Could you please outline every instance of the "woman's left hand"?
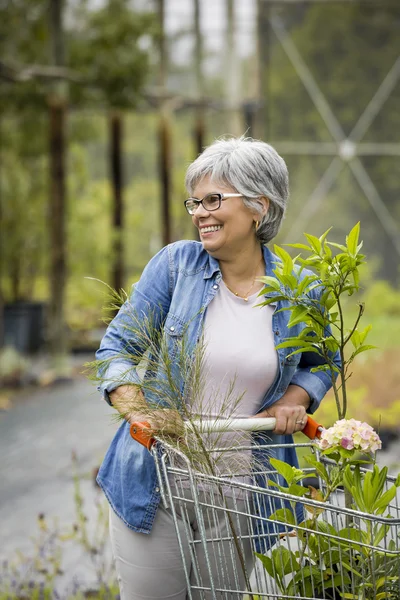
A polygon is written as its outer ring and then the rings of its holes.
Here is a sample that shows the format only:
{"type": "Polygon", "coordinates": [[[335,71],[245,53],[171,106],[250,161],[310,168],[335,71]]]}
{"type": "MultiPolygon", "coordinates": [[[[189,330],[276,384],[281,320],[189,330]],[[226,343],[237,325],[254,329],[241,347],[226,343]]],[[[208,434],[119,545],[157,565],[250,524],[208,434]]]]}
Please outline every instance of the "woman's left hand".
{"type": "Polygon", "coordinates": [[[280,399],[267,409],[254,416],[259,418],[264,417],[272,417],[276,418],[276,426],[273,432],[277,434],[291,434],[295,432],[300,431],[304,428],[307,422],[307,416],[306,411],[310,404],[310,398],[307,392],[299,386],[293,385],[289,385],[286,392],[280,399]]]}

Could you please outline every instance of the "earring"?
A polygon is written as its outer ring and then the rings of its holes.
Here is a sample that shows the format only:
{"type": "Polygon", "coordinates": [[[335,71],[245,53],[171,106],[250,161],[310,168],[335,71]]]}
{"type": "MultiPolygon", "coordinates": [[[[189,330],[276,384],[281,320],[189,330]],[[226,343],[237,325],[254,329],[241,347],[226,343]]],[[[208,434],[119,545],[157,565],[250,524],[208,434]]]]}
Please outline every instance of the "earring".
{"type": "Polygon", "coordinates": [[[260,224],[258,220],[255,222],[255,231],[257,231],[259,227],[259,223],[260,224]]]}

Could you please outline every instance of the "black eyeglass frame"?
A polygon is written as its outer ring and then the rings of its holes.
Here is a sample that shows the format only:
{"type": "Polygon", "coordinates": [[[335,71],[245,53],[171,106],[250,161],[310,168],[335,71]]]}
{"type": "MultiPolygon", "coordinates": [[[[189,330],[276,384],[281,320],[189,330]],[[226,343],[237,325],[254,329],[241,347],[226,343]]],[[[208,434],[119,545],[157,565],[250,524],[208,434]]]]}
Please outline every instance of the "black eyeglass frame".
{"type": "Polygon", "coordinates": [[[228,198],[235,197],[243,197],[243,195],[239,193],[227,193],[225,194],[217,192],[213,192],[206,195],[200,200],[196,198],[192,197],[188,198],[184,202],[185,207],[189,215],[193,216],[201,203],[204,209],[208,212],[212,212],[219,209],[222,201],[228,198]],[[205,200],[211,196],[219,196],[219,202],[217,207],[210,209],[205,206],[204,203],[205,200]],[[196,203],[196,206],[192,212],[189,210],[187,203],[192,202],[196,203]]]}

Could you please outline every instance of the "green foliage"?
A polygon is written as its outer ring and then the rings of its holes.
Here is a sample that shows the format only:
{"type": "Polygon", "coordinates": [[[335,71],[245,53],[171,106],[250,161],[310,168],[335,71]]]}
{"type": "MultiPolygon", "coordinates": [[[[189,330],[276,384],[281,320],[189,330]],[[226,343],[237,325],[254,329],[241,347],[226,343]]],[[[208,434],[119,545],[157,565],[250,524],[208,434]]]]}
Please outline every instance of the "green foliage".
{"type": "Polygon", "coordinates": [[[80,5],[76,8],[79,20],[79,28],[69,31],[69,65],[80,73],[84,81],[84,85],[72,86],[71,92],[73,98],[98,102],[99,90],[107,106],[113,108],[131,108],[137,105],[140,94],[150,69],[149,49],[151,48],[152,39],[156,33],[155,15],[149,12],[143,13],[135,12],[125,0],[109,0],[103,7],[93,10],[84,10],[80,5]]]}
{"type": "MultiPolygon", "coordinates": [[[[398,570],[398,546],[390,534],[391,506],[400,485],[400,477],[388,486],[388,467],[380,469],[374,463],[369,471],[360,466],[368,460],[358,460],[355,449],[348,449],[339,444],[313,455],[303,457],[319,478],[320,490],[300,486],[296,484],[309,474],[309,470],[294,469],[281,461],[271,461],[277,473],[286,480],[287,486],[277,486],[272,480],[270,484],[291,497],[292,515],[278,511],[271,516],[272,520],[292,525],[299,544],[297,551],[278,547],[267,558],[258,555],[269,575],[275,580],[282,595],[307,597],[350,598],[361,600],[397,598],[400,582],[398,570]],[[346,523],[344,528],[337,503],[340,488],[344,488],[346,523]],[[308,516],[297,526],[294,515],[296,502],[301,502],[308,516]],[[330,517],[332,508],[339,513],[337,519],[330,517]]],[[[274,278],[265,276],[262,280],[266,285],[259,295],[268,294],[263,304],[269,304],[278,298],[287,301],[290,314],[289,326],[297,333],[284,341],[280,346],[297,348],[291,353],[316,352],[328,366],[335,394],[337,413],[340,419],[346,415],[347,405],[346,381],[350,375],[349,368],[356,356],[372,348],[366,341],[371,327],[358,328],[365,306],[360,302],[354,324],[349,328],[344,316],[343,297],[352,297],[359,289],[359,268],[364,261],[359,240],[359,222],[346,237],[345,245],[328,240],[329,229],[321,237],[305,234],[308,244],[298,243],[289,245],[307,254],[306,258],[292,257],[283,248],[274,247],[279,260],[274,270],[274,278]],[[332,356],[337,351],[341,358],[340,370],[334,363],[332,356]],[[340,371],[340,386],[337,386],[335,374],[340,371]]]]}
{"type": "Polygon", "coordinates": [[[313,371],[324,370],[330,373],[335,396],[338,418],[344,418],[347,410],[347,396],[346,381],[349,376],[349,368],[356,356],[375,347],[365,342],[371,327],[369,326],[362,330],[358,328],[361,317],[364,311],[364,305],[359,303],[358,314],[352,327],[347,329],[344,318],[343,296],[352,296],[359,288],[359,267],[364,261],[364,256],[361,252],[362,244],[359,240],[360,227],[358,222],[347,236],[345,245],[328,240],[329,229],[319,237],[305,233],[308,244],[299,243],[288,245],[309,255],[304,259],[299,255],[293,259],[285,249],[275,245],[275,252],[280,259],[274,270],[275,279],[270,277],[259,278],[267,285],[259,294],[269,296],[261,303],[261,307],[283,299],[289,305],[284,310],[290,310],[289,329],[299,327],[297,335],[287,338],[277,348],[296,347],[290,355],[306,352],[317,353],[321,358],[322,365],[315,367],[313,371]],[[336,352],[340,354],[341,368],[337,366],[334,360],[336,352]],[[344,355],[350,342],[353,347],[348,356],[344,355]],[[335,376],[340,373],[341,384],[339,389],[335,376]],[[305,268],[312,270],[304,273],[305,268]]]}
{"type": "MultiPolygon", "coordinates": [[[[277,511],[269,518],[276,522],[283,522],[293,527],[298,543],[298,549],[294,550],[280,546],[272,550],[269,557],[256,553],[269,575],[273,578],[284,597],[299,596],[307,598],[323,597],[330,598],[352,598],[356,600],[397,599],[400,582],[398,569],[399,551],[397,543],[391,533],[397,529],[395,525],[391,526],[391,511],[392,503],[400,486],[400,476],[389,485],[387,466],[380,469],[374,464],[371,471],[363,469],[353,453],[339,446],[305,458],[315,471],[321,483],[321,491],[293,486],[289,472],[290,466],[275,460],[273,465],[277,472],[288,481],[289,486],[280,490],[291,495],[293,508],[297,501],[302,503],[308,516],[300,524],[296,524],[294,514],[288,509],[277,511]],[[327,509],[331,496],[344,486],[346,497],[350,499],[352,510],[347,511],[347,524],[343,527],[337,500],[332,502],[334,517],[327,509]],[[364,517],[365,512],[369,514],[371,518],[364,517]],[[324,459],[328,456],[330,461],[324,459]]],[[[309,472],[296,470],[296,479],[308,476],[309,472]]]]}

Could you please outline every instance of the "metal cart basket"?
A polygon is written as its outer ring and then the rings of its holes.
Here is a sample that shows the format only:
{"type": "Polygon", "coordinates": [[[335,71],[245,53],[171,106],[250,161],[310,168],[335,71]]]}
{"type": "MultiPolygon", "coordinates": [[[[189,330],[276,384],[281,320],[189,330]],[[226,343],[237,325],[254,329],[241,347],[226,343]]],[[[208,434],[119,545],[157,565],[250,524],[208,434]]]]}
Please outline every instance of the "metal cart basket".
{"type": "MultiPolygon", "coordinates": [[[[257,467],[256,478],[244,473],[224,474],[214,472],[211,466],[205,473],[194,467],[183,450],[152,437],[147,424],[134,423],[131,427],[131,435],[146,446],[154,456],[160,485],[162,501],[173,517],[187,581],[187,598],[191,600],[205,599],[266,598],[276,600],[296,598],[378,600],[386,598],[400,600],[400,505],[397,493],[383,515],[364,513],[349,507],[344,489],[336,490],[326,502],[321,502],[318,490],[324,483],[314,475],[302,485],[311,484],[315,492],[311,497],[299,497],[280,490],[276,485],[280,479],[271,464],[264,471],[257,467]]],[[[273,430],[275,419],[232,419],[225,423],[226,430],[273,430]]],[[[287,445],[303,452],[316,452],[316,444],[308,443],[287,445]]],[[[320,426],[310,419],[305,432],[312,439],[317,436],[320,426]]],[[[263,450],[275,456],[280,445],[268,444],[267,438],[263,450]]],[[[254,454],[254,445],[239,447],[241,453],[254,454]]],[[[210,431],[211,423],[202,421],[194,426],[210,431]]],[[[227,447],[211,449],[213,456],[227,452],[227,447]]],[[[393,485],[394,479],[387,476],[383,486],[387,489],[393,485]]],[[[335,469],[333,461],[325,460],[326,469],[335,469]]],[[[218,421],[218,432],[222,422],[218,421]]]]}

